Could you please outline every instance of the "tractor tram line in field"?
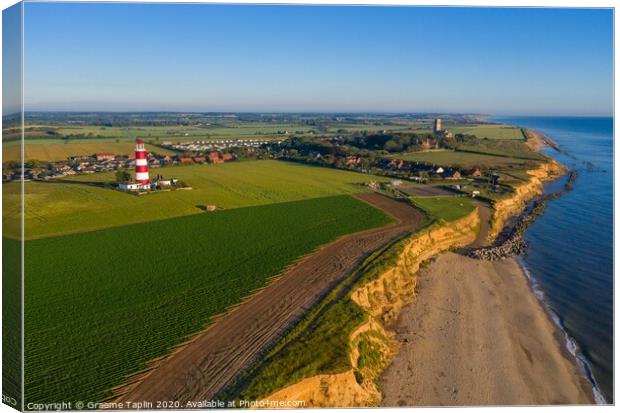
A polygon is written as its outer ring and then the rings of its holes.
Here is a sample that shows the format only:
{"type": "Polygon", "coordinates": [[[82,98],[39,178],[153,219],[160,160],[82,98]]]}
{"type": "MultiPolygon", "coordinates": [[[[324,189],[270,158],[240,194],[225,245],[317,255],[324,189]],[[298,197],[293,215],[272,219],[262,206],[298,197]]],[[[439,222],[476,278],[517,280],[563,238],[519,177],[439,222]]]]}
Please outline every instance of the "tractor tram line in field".
{"type": "Polygon", "coordinates": [[[389,226],[348,235],[322,247],[314,253],[302,259],[270,283],[230,311],[217,318],[212,324],[167,356],[152,362],[150,368],[129,378],[125,384],[114,389],[114,395],[110,400],[121,402],[175,400],[182,404],[192,401],[209,400],[234,381],[238,374],[257,359],[267,346],[284,332],[328,291],[354,269],[368,255],[404,234],[418,229],[425,223],[425,214],[409,205],[378,194],[371,193],[358,195],[359,199],[395,217],[399,222],[389,226]]]}

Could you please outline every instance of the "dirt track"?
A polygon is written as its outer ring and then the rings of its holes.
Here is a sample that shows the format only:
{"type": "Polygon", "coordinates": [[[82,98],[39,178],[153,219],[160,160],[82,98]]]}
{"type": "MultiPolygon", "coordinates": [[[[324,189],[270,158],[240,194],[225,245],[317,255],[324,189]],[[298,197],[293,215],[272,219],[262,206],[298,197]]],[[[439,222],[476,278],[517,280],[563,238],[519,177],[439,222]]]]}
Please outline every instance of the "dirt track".
{"type": "Polygon", "coordinates": [[[491,207],[487,204],[483,202],[479,201],[474,201],[474,203],[478,209],[478,212],[480,220],[480,229],[476,239],[473,243],[466,247],[466,249],[473,248],[478,248],[489,244],[487,237],[488,238],[490,231],[491,222],[492,216],[492,212],[491,207]]]}
{"type": "Polygon", "coordinates": [[[321,297],[372,252],[399,236],[419,228],[424,219],[423,214],[406,204],[395,201],[377,194],[363,194],[358,197],[368,203],[383,210],[398,219],[398,223],[384,228],[348,235],[324,246],[314,253],[304,258],[257,293],[246,300],[233,310],[216,319],[207,329],[166,357],[153,363],[150,370],[129,380],[127,384],[117,389],[115,401],[153,402],[169,400],[180,401],[181,406],[169,406],[169,408],[184,408],[185,402],[209,400],[234,379],[238,373],[256,359],[257,355],[321,297]]]}

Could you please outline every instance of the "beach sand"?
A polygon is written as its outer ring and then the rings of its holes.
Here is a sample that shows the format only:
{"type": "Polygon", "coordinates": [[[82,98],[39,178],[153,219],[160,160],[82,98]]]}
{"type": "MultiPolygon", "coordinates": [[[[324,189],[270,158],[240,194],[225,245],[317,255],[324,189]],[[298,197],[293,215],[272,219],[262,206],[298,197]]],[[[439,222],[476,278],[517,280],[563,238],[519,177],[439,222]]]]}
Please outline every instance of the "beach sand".
{"type": "Polygon", "coordinates": [[[384,406],[525,405],[554,404],[589,404],[593,402],[591,387],[578,371],[573,357],[566,351],[559,331],[531,290],[525,275],[514,258],[493,262],[474,260],[451,252],[442,254],[425,268],[419,271],[416,298],[414,303],[404,308],[398,320],[392,328],[396,333],[401,347],[393,362],[383,374],[381,380],[384,406]]]}

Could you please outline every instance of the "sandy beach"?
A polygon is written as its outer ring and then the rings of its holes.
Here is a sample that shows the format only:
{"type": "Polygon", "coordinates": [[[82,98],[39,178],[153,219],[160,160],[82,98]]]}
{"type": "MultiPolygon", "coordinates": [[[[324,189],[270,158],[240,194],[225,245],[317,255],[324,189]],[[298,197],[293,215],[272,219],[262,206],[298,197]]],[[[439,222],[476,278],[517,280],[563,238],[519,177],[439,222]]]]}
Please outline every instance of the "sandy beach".
{"type": "Polygon", "coordinates": [[[425,268],[419,271],[415,302],[404,308],[393,328],[400,343],[400,350],[382,376],[383,406],[523,405],[556,404],[593,404],[591,388],[585,379],[581,376],[571,355],[566,351],[558,330],[532,291],[522,270],[513,258],[492,262],[475,260],[451,252],[440,255],[425,268]]]}

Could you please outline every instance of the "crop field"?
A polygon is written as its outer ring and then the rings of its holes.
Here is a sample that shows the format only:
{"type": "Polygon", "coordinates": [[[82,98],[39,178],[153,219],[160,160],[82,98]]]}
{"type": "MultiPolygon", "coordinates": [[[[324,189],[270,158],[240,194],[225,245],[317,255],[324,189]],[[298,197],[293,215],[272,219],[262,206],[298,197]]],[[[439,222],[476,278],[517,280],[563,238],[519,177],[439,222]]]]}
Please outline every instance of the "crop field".
{"type": "MultiPolygon", "coordinates": [[[[101,152],[113,153],[119,155],[126,155],[133,154],[135,147],[135,143],[130,141],[121,141],[119,142],[96,139],[90,140],[85,139],[77,140],[65,141],[58,139],[45,139],[43,140],[28,141],[24,146],[25,152],[24,160],[29,160],[54,161],[65,160],[71,156],[80,155],[90,155],[101,152]]],[[[6,143],[3,146],[3,162],[18,160],[20,159],[20,144],[17,140],[16,142],[6,143]]],[[[171,151],[147,144],[146,147],[149,152],[165,155],[173,155],[176,153],[171,151]]]]}
{"type": "MultiPolygon", "coordinates": [[[[36,124],[27,125],[25,132],[26,139],[42,139],[67,137],[78,138],[107,138],[131,141],[137,137],[145,139],[178,141],[202,139],[259,138],[269,139],[286,136],[284,132],[291,134],[323,133],[335,134],[342,130],[349,132],[354,132],[366,130],[373,131],[388,129],[394,131],[414,130],[420,132],[431,132],[429,122],[383,122],[355,123],[326,121],[326,129],[320,130],[318,126],[306,124],[302,122],[261,122],[241,121],[225,119],[219,119],[211,122],[205,122],[199,125],[185,126],[181,125],[175,126],[170,125],[162,126],[98,126],[94,125],[64,126],[36,124]]],[[[20,129],[12,128],[6,130],[5,138],[12,140],[18,140],[21,134],[20,129]]]]}
{"type": "Polygon", "coordinates": [[[545,156],[528,148],[526,144],[521,141],[511,140],[487,140],[489,141],[484,141],[477,145],[467,145],[465,144],[459,145],[459,149],[465,151],[471,151],[491,155],[506,156],[523,159],[540,160],[545,159],[545,156]]]}
{"type": "Polygon", "coordinates": [[[26,242],[26,255],[29,265],[25,296],[26,359],[25,364],[27,401],[80,400],[100,400],[110,395],[110,388],[123,382],[125,377],[146,367],[148,361],[164,354],[190,334],[200,331],[209,320],[258,288],[297,258],[344,234],[386,225],[392,220],[379,210],[349,196],[337,196],[316,199],[236,209],[213,214],[203,214],[26,242]]]}
{"type": "MultiPolygon", "coordinates": [[[[121,192],[111,188],[100,187],[101,183],[114,181],[114,173],[108,173],[74,176],[55,181],[25,183],[25,199],[26,205],[25,230],[27,239],[70,233],[199,213],[204,214],[200,206],[211,205],[226,209],[361,192],[368,190],[363,184],[372,178],[367,175],[358,173],[277,161],[248,161],[211,165],[177,166],[153,169],[151,173],[184,180],[193,190],[181,190],[137,196],[121,192]]],[[[19,229],[16,225],[19,217],[18,202],[8,203],[14,207],[4,209],[3,218],[6,235],[15,238],[19,235],[19,229]]],[[[19,198],[19,183],[3,184],[3,192],[7,200],[19,198]]]]}
{"type": "Polygon", "coordinates": [[[467,215],[473,211],[475,207],[471,199],[460,196],[418,196],[410,198],[415,205],[424,211],[430,216],[440,221],[450,222],[461,218],[467,215]]]}
{"type": "Polygon", "coordinates": [[[533,160],[514,158],[503,156],[469,152],[449,150],[432,150],[434,151],[414,152],[394,155],[395,158],[444,166],[452,166],[464,168],[470,168],[475,166],[488,168],[495,167],[522,166],[534,164],[538,161],[533,160]]]}
{"type": "Polygon", "coordinates": [[[447,129],[454,134],[458,133],[475,135],[480,138],[496,139],[503,140],[524,140],[524,137],[521,131],[521,129],[513,126],[505,125],[493,125],[482,124],[478,125],[446,125],[447,129]]]}
{"type": "MultiPolygon", "coordinates": [[[[103,137],[125,139],[134,139],[138,137],[145,139],[176,140],[181,140],[207,138],[216,139],[220,138],[241,137],[273,136],[286,131],[290,133],[305,133],[318,131],[315,127],[301,123],[241,122],[224,120],[207,124],[188,126],[98,126],[94,125],[74,126],[27,125],[25,130],[27,138],[64,137],[82,137],[86,138],[103,137]]],[[[19,138],[19,129],[7,131],[10,138],[19,138]]]]}
{"type": "Polygon", "coordinates": [[[193,126],[146,126],[124,127],[109,127],[87,126],[60,128],[55,130],[62,135],[90,134],[94,135],[114,137],[133,137],[152,138],[159,137],[162,139],[167,139],[193,137],[204,137],[208,135],[212,137],[248,136],[261,135],[272,135],[287,130],[291,133],[295,131],[314,131],[315,129],[307,125],[291,123],[242,122],[227,122],[223,123],[213,123],[209,125],[193,126]]]}
{"type": "Polygon", "coordinates": [[[334,134],[343,129],[349,132],[370,131],[376,131],[384,129],[397,132],[398,131],[414,131],[420,133],[430,133],[432,130],[431,125],[427,123],[404,123],[400,124],[390,123],[383,124],[341,123],[332,123],[326,132],[334,134]]]}
{"type": "Polygon", "coordinates": [[[4,365],[2,372],[2,380],[3,394],[15,398],[19,406],[21,402],[21,370],[21,246],[19,242],[3,238],[2,251],[2,358],[4,365]]]}

